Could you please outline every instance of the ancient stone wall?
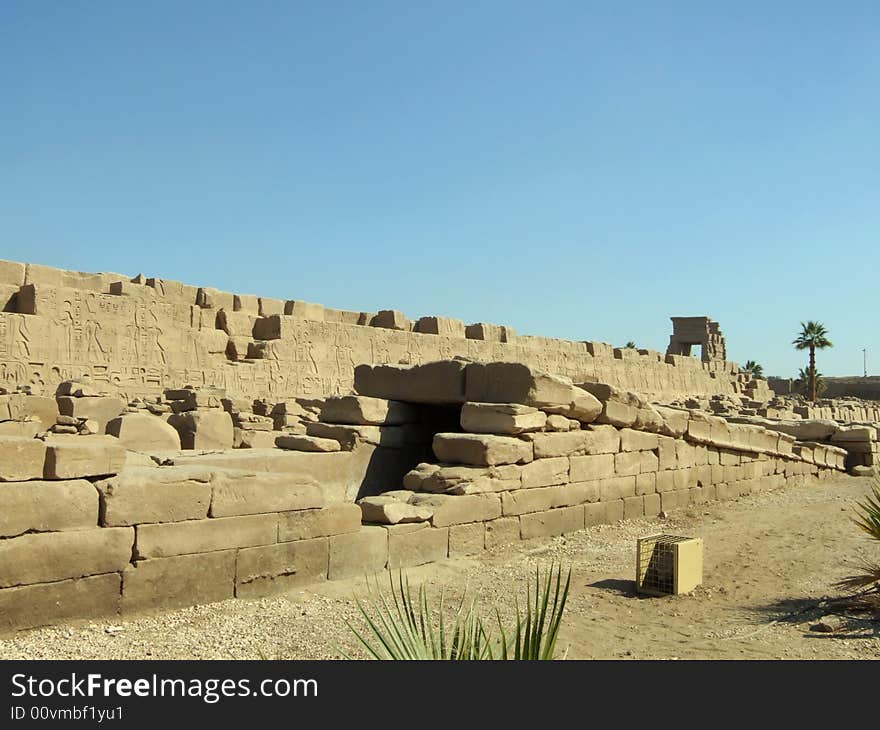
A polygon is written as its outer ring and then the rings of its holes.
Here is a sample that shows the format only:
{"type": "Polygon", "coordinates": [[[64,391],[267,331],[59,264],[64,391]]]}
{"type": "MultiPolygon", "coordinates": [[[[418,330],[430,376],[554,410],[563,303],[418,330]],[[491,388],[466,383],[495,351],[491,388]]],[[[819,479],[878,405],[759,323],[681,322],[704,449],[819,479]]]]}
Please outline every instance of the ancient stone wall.
{"type": "Polygon", "coordinates": [[[225,292],[165,280],[108,273],[88,274],[0,260],[0,388],[26,385],[50,395],[61,381],[87,375],[101,389],[113,388],[125,396],[157,395],[165,388],[217,386],[233,397],[281,399],[294,396],[320,396],[353,392],[353,369],[360,364],[418,364],[461,356],[476,361],[515,361],[571,378],[576,382],[601,381],[655,398],[746,392],[754,383],[731,362],[702,362],[692,357],[621,348],[598,342],[577,342],[515,334],[511,328],[484,323],[469,324],[443,317],[424,317],[413,321],[393,309],[377,313],[343,311],[296,300],[281,300],[225,292]]]}

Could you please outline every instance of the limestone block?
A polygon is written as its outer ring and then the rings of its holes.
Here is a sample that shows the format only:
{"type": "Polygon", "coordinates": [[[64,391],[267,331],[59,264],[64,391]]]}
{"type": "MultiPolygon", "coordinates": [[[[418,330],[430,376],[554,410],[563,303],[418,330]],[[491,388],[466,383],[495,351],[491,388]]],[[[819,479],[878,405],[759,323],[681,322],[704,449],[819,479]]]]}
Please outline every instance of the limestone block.
{"type": "Polygon", "coordinates": [[[449,557],[453,558],[480,554],[485,548],[485,541],[486,527],[485,523],[471,523],[449,526],[449,557]]]}
{"type": "Polygon", "coordinates": [[[9,436],[27,439],[32,439],[38,433],[44,430],[39,421],[35,420],[24,420],[20,421],[0,421],[0,436],[9,436]]]}
{"type": "Polygon", "coordinates": [[[635,490],[637,495],[641,495],[653,493],[656,491],[656,486],[657,476],[656,472],[645,472],[636,476],[635,490]]]}
{"type": "Polygon", "coordinates": [[[258,302],[259,315],[263,317],[286,314],[286,302],[282,300],[263,297],[259,297],[258,302]]]}
{"type": "Polygon", "coordinates": [[[585,442],[587,431],[576,430],[572,431],[549,433],[538,433],[528,434],[523,438],[532,442],[534,450],[534,457],[538,460],[555,457],[583,454],[585,450],[585,442]]]}
{"type": "Polygon", "coordinates": [[[9,285],[20,287],[24,285],[25,281],[25,272],[26,268],[25,264],[11,261],[0,260],[0,284],[9,285]]]}
{"type": "Polygon", "coordinates": [[[37,439],[12,436],[0,436],[0,481],[21,481],[33,479],[39,479],[43,477],[46,454],[46,447],[44,441],[37,439]]]}
{"type": "Polygon", "coordinates": [[[276,514],[262,514],[214,519],[206,519],[157,524],[141,524],[136,529],[135,552],[136,559],[161,558],[177,555],[209,552],[242,547],[251,547],[276,543],[278,531],[278,518],[276,514]]]}
{"type": "Polygon", "coordinates": [[[489,363],[470,363],[467,368],[466,387],[467,400],[473,402],[498,403],[519,403],[536,407],[546,412],[560,414],[587,423],[595,420],[601,411],[601,405],[597,399],[586,391],[573,385],[570,379],[541,372],[523,364],[510,362],[493,362],[489,363]]]}
{"type": "Polygon", "coordinates": [[[310,452],[337,452],[341,450],[340,442],[338,440],[305,435],[290,434],[288,435],[280,435],[275,438],[275,445],[279,448],[287,450],[310,452]]]}
{"type": "Polygon", "coordinates": [[[616,453],[620,450],[620,433],[618,429],[611,425],[602,425],[592,424],[583,431],[584,447],[585,453],[589,455],[601,454],[616,453]]]}
{"type": "Polygon", "coordinates": [[[615,455],[615,464],[614,471],[617,476],[637,475],[641,470],[641,456],[639,452],[622,452],[615,455]]]}
{"type": "Polygon", "coordinates": [[[388,533],[385,528],[378,526],[364,526],[357,532],[329,537],[329,579],[333,580],[354,577],[362,577],[385,569],[388,561],[388,533]]]}
{"type": "Polygon", "coordinates": [[[132,450],[153,451],[180,450],[181,446],[180,437],[177,430],[160,417],[147,413],[126,413],[106,423],[106,434],[117,437],[125,448],[132,450]]]}
{"type": "Polygon", "coordinates": [[[251,357],[251,349],[255,344],[251,336],[242,336],[240,337],[231,337],[227,340],[225,352],[227,359],[233,361],[240,361],[251,357]]]}
{"type": "Polygon", "coordinates": [[[59,482],[36,481],[0,483],[0,538],[14,537],[29,532],[43,532],[86,529],[98,527],[98,492],[90,482],[82,480],[59,482]]]}
{"type": "Polygon", "coordinates": [[[807,419],[796,421],[769,421],[765,427],[794,437],[799,441],[821,441],[831,438],[840,428],[836,422],[828,419],[807,419]]]}
{"type": "Polygon", "coordinates": [[[233,294],[233,311],[246,313],[254,316],[255,318],[259,313],[259,298],[255,295],[247,295],[233,294]]]}
{"type": "Polygon", "coordinates": [[[235,591],[235,576],[236,550],[221,551],[143,560],[127,566],[123,573],[122,588],[122,613],[155,608],[171,608],[218,601],[233,598],[235,591]]]}
{"type": "Polygon", "coordinates": [[[234,295],[228,292],[224,292],[216,289],[203,287],[198,289],[196,300],[196,304],[203,309],[226,309],[230,311],[234,311],[234,295]]]}
{"type": "Polygon", "coordinates": [[[230,414],[220,409],[210,408],[176,413],[168,417],[168,423],[177,430],[180,436],[181,448],[186,449],[231,449],[233,445],[233,424],[230,414]]]}
{"type": "Polygon", "coordinates": [[[314,303],[291,300],[285,303],[284,314],[290,316],[300,319],[315,321],[324,321],[325,317],[325,309],[323,305],[314,303]]]}
{"type": "Polygon", "coordinates": [[[246,598],[262,596],[307,584],[326,580],[328,574],[329,556],[329,540],[325,536],[260,547],[239,549],[236,567],[236,596],[246,598]]]}
{"type": "Polygon", "coordinates": [[[115,296],[129,296],[140,299],[153,299],[157,298],[157,292],[153,287],[149,287],[144,284],[130,281],[115,281],[110,284],[109,289],[109,293],[115,296]]]}
{"type": "Polygon", "coordinates": [[[430,508],[433,512],[432,523],[434,527],[445,527],[449,525],[492,520],[501,516],[501,500],[496,494],[455,495],[435,494],[416,494],[409,500],[414,506],[430,508]]]}
{"type": "Polygon", "coordinates": [[[639,415],[638,408],[612,400],[609,400],[603,403],[601,414],[595,420],[600,423],[613,425],[620,428],[632,426],[636,423],[639,415]]]}
{"type": "Polygon", "coordinates": [[[580,428],[580,422],[561,415],[553,414],[547,417],[545,426],[546,430],[552,432],[566,432],[572,430],[572,428],[580,428]],[[577,427],[573,425],[577,423],[577,427]]]}
{"type": "Polygon", "coordinates": [[[209,516],[217,517],[289,511],[322,507],[325,502],[322,489],[314,479],[299,475],[239,471],[231,470],[217,470],[212,480],[212,495],[209,516]]]}
{"type": "Polygon", "coordinates": [[[623,498],[624,512],[624,519],[636,519],[645,516],[645,506],[644,499],[641,495],[623,498]]]}
{"type": "Polygon", "coordinates": [[[440,335],[450,337],[465,338],[465,326],[463,320],[434,316],[426,316],[420,318],[415,324],[414,331],[422,333],[440,335]]]}
{"type": "Polygon", "coordinates": [[[259,340],[274,340],[281,339],[285,334],[285,332],[290,331],[293,324],[292,317],[289,318],[285,315],[276,315],[265,317],[261,317],[256,319],[253,326],[253,338],[259,340]]]}
{"type": "Polygon", "coordinates": [[[361,528],[362,514],[361,509],[357,504],[349,503],[337,503],[321,508],[279,513],[278,538],[279,542],[297,541],[353,532],[357,532],[361,528]]]}
{"type": "Polygon", "coordinates": [[[470,399],[465,398],[465,370],[468,363],[458,360],[446,360],[414,366],[390,365],[359,365],[354,370],[354,388],[358,394],[413,403],[460,404],[470,399]]]}
{"type": "Polygon", "coordinates": [[[328,423],[358,425],[399,425],[419,422],[419,414],[416,408],[406,403],[365,396],[334,396],[326,399],[320,412],[320,421],[328,423]]]}
{"type": "Polygon", "coordinates": [[[217,327],[231,337],[241,337],[249,339],[253,338],[254,325],[257,319],[257,314],[250,311],[230,311],[222,309],[218,312],[216,321],[217,327]]]}
{"type": "Polygon", "coordinates": [[[223,402],[226,397],[226,391],[221,388],[203,387],[197,388],[189,387],[174,389],[165,389],[164,394],[165,399],[172,402],[174,412],[179,413],[198,409],[219,408],[223,408],[223,402]]]}
{"type": "Polygon", "coordinates": [[[118,613],[120,607],[121,577],[118,572],[56,582],[0,589],[0,632],[35,628],[81,618],[97,619],[118,613]]]}
{"type": "Polygon", "coordinates": [[[513,328],[487,323],[474,323],[465,327],[465,337],[469,339],[496,342],[502,342],[509,343],[515,341],[515,331],[513,328]]]}
{"type": "Polygon", "coordinates": [[[511,517],[505,517],[486,522],[485,527],[485,548],[490,549],[512,543],[521,540],[521,535],[520,520],[519,516],[513,516],[511,517]]]}
{"type": "Polygon", "coordinates": [[[0,421],[12,420],[21,421],[28,419],[36,419],[41,425],[41,430],[47,430],[56,423],[59,414],[58,405],[55,398],[45,396],[29,395],[18,393],[0,395],[0,421]]]}
{"type": "Polygon", "coordinates": [[[305,427],[307,435],[324,439],[329,439],[337,441],[343,450],[349,451],[355,448],[358,444],[363,443],[395,449],[402,449],[412,445],[419,445],[424,443],[426,439],[425,431],[419,426],[414,424],[409,424],[401,426],[356,426],[337,424],[329,424],[318,422],[306,422],[305,427]]]}
{"type": "Polygon", "coordinates": [[[101,435],[87,436],[72,436],[52,435],[46,441],[46,452],[44,470],[44,479],[74,479],[110,475],[118,473],[126,463],[126,450],[115,437],[101,435]]]}
{"type": "Polygon", "coordinates": [[[585,521],[584,506],[573,506],[522,515],[520,522],[522,539],[539,538],[560,535],[584,529],[585,521]]]}
{"type": "Polygon", "coordinates": [[[389,496],[383,495],[365,497],[357,501],[361,510],[362,522],[392,525],[404,523],[417,523],[429,521],[433,515],[433,511],[427,507],[412,505],[389,496]]]}
{"type": "Polygon", "coordinates": [[[532,445],[525,441],[511,437],[477,434],[440,433],[434,436],[432,446],[434,454],[440,461],[481,466],[491,466],[501,464],[526,463],[533,459],[532,445]]]}
{"type": "Polygon", "coordinates": [[[395,310],[381,310],[370,320],[370,326],[395,330],[411,331],[411,323],[402,312],[395,310]]]}
{"type": "Polygon", "coordinates": [[[663,419],[663,425],[659,432],[663,435],[675,438],[680,438],[687,432],[689,416],[687,411],[674,408],[659,406],[654,406],[655,409],[663,419]]]}
{"type": "Polygon", "coordinates": [[[878,441],[878,432],[877,428],[870,426],[852,426],[841,428],[830,436],[831,443],[871,442],[878,441]]]}
{"type": "Polygon", "coordinates": [[[503,465],[488,467],[479,467],[459,465],[442,465],[422,463],[404,476],[403,484],[406,489],[425,492],[459,494],[494,492],[521,488],[521,471],[517,465],[503,465]]]}
{"type": "Polygon", "coordinates": [[[600,501],[607,502],[633,496],[636,494],[636,476],[616,476],[601,480],[599,487],[600,501]]]}
{"type": "Polygon", "coordinates": [[[130,562],[135,531],[131,528],[97,528],[70,531],[27,534],[0,541],[0,588],[56,581],[122,570],[130,562]]]}
{"type": "Polygon", "coordinates": [[[546,414],[533,407],[518,404],[466,403],[462,406],[460,421],[461,425],[465,432],[488,434],[508,434],[513,435],[533,431],[540,431],[545,425],[547,418],[546,414]]]}
{"type": "Polygon", "coordinates": [[[607,478],[613,476],[615,472],[615,454],[599,454],[595,455],[577,456],[570,457],[570,478],[572,482],[588,481],[607,478]]]}
{"type": "Polygon", "coordinates": [[[502,514],[506,516],[515,516],[547,510],[554,507],[559,497],[559,487],[541,487],[532,489],[523,489],[507,492],[501,494],[502,514]]]}
{"type": "Polygon", "coordinates": [[[449,534],[448,528],[431,528],[426,525],[417,529],[402,531],[391,529],[388,536],[388,567],[393,570],[408,567],[416,566],[444,559],[448,556],[449,534]]]}
{"type": "Polygon", "coordinates": [[[521,477],[522,487],[525,489],[563,484],[569,482],[569,458],[563,457],[548,458],[540,459],[521,467],[521,477]]]}
{"type": "Polygon", "coordinates": [[[276,440],[279,434],[275,431],[258,430],[235,428],[233,439],[233,448],[258,449],[275,448],[276,444],[276,440]]]}
{"type": "Polygon", "coordinates": [[[98,422],[101,434],[109,421],[120,416],[126,407],[126,403],[120,398],[111,396],[97,397],[85,397],[57,396],[57,401],[60,414],[74,417],[78,419],[88,419],[98,422]]]}
{"type": "Polygon", "coordinates": [[[211,500],[211,470],[202,467],[174,466],[158,468],[142,467],[126,468],[116,476],[96,483],[101,503],[101,524],[105,526],[126,526],[144,523],[173,522],[206,518],[211,500]]]}
{"type": "Polygon", "coordinates": [[[619,430],[621,439],[620,450],[624,452],[635,451],[645,451],[658,448],[659,444],[658,436],[656,434],[643,432],[627,428],[619,430]]]}

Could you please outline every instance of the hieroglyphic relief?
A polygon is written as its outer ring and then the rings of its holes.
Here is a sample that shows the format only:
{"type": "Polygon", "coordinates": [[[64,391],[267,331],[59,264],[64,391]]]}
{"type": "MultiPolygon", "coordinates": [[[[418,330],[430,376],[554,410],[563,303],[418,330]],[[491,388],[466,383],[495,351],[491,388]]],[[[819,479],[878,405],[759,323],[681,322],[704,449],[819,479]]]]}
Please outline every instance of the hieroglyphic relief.
{"type": "MultiPolygon", "coordinates": [[[[50,390],[62,380],[88,374],[95,382],[128,395],[158,395],[165,387],[216,386],[237,397],[281,399],[296,395],[321,395],[352,393],[354,368],[361,363],[414,365],[461,356],[476,361],[517,361],[579,381],[596,379],[645,393],[732,392],[730,372],[711,374],[694,358],[680,358],[671,364],[661,358],[613,359],[611,346],[587,348],[585,343],[530,336],[512,337],[505,343],[494,336],[502,329],[493,325],[475,326],[491,340],[463,338],[461,322],[440,317],[430,319],[434,330],[404,331],[348,323],[337,317],[331,321],[285,316],[279,339],[255,342],[245,356],[230,360],[226,354],[227,337],[218,326],[218,309],[195,305],[197,288],[175,282],[149,279],[151,286],[127,281],[109,288],[37,284],[20,287],[17,312],[0,312],[0,387],[26,384],[50,390]]],[[[68,283],[77,279],[59,277],[59,282],[68,283]]]]}

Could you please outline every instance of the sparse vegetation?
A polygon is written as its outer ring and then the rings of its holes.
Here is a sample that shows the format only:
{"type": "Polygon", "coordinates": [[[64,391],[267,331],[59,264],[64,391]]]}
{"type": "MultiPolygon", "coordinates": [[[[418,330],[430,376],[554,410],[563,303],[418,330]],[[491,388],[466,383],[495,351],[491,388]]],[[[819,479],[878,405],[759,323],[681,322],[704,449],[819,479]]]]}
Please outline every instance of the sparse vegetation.
{"type": "MultiPolygon", "coordinates": [[[[804,368],[800,368],[793,385],[796,392],[808,398],[809,396],[809,374],[808,370],[804,368]]],[[[827,385],[822,374],[816,371],[815,376],[815,385],[816,395],[820,396],[825,392],[827,385]]]]}
{"type": "Polygon", "coordinates": [[[499,611],[495,611],[498,634],[494,633],[486,620],[478,613],[476,601],[462,598],[451,618],[448,614],[442,592],[436,607],[429,601],[424,586],[420,586],[415,598],[404,572],[399,572],[397,583],[390,577],[391,599],[369,584],[369,597],[365,603],[356,598],[356,604],[367,626],[365,634],[347,624],[370,656],[378,660],[553,660],[560,624],[569,592],[571,573],[570,568],[563,584],[561,566],[552,567],[544,576],[539,568],[535,572],[534,591],[528,587],[523,611],[517,598],[515,623],[512,628],[505,629],[499,611]]]}
{"type": "Polygon", "coordinates": [[[624,347],[626,348],[633,349],[638,349],[638,347],[636,343],[632,341],[628,341],[625,345],[624,347]]]}
{"type": "Polygon", "coordinates": [[[764,378],[762,366],[755,361],[751,360],[747,360],[742,369],[745,372],[749,373],[754,378],[764,378]]]}
{"type": "Polygon", "coordinates": [[[801,331],[791,343],[799,350],[809,349],[809,363],[807,373],[807,389],[806,396],[811,402],[815,402],[818,393],[815,354],[816,349],[824,349],[834,346],[828,338],[828,332],[823,324],[813,321],[801,322],[801,331]]]}
{"type": "MultiPolygon", "coordinates": [[[[875,547],[880,548],[880,478],[875,477],[875,482],[869,495],[862,501],[857,503],[856,514],[854,521],[860,529],[868,535],[875,547]]],[[[880,595],[880,562],[877,558],[863,557],[856,566],[860,572],[845,578],[838,583],[839,588],[855,593],[880,595]]]]}

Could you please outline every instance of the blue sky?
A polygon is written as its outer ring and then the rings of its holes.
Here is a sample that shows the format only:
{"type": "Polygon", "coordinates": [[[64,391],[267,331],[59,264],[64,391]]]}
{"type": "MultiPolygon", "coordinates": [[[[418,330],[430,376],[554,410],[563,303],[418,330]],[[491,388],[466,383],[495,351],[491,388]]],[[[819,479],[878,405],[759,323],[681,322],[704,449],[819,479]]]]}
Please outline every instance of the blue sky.
{"type": "Polygon", "coordinates": [[[880,265],[880,6],[875,2],[494,2],[56,2],[0,2],[0,257],[87,271],[139,272],[245,293],[309,300],[353,310],[401,309],[412,317],[433,314],[512,325],[521,333],[666,348],[672,316],[708,315],[722,323],[731,360],[758,359],[770,374],[794,374],[807,358],[789,345],[803,319],[818,319],[827,326],[836,347],[819,355],[819,369],[827,375],[861,374],[863,347],[868,349],[869,372],[880,373],[877,283],[880,265]]]}

